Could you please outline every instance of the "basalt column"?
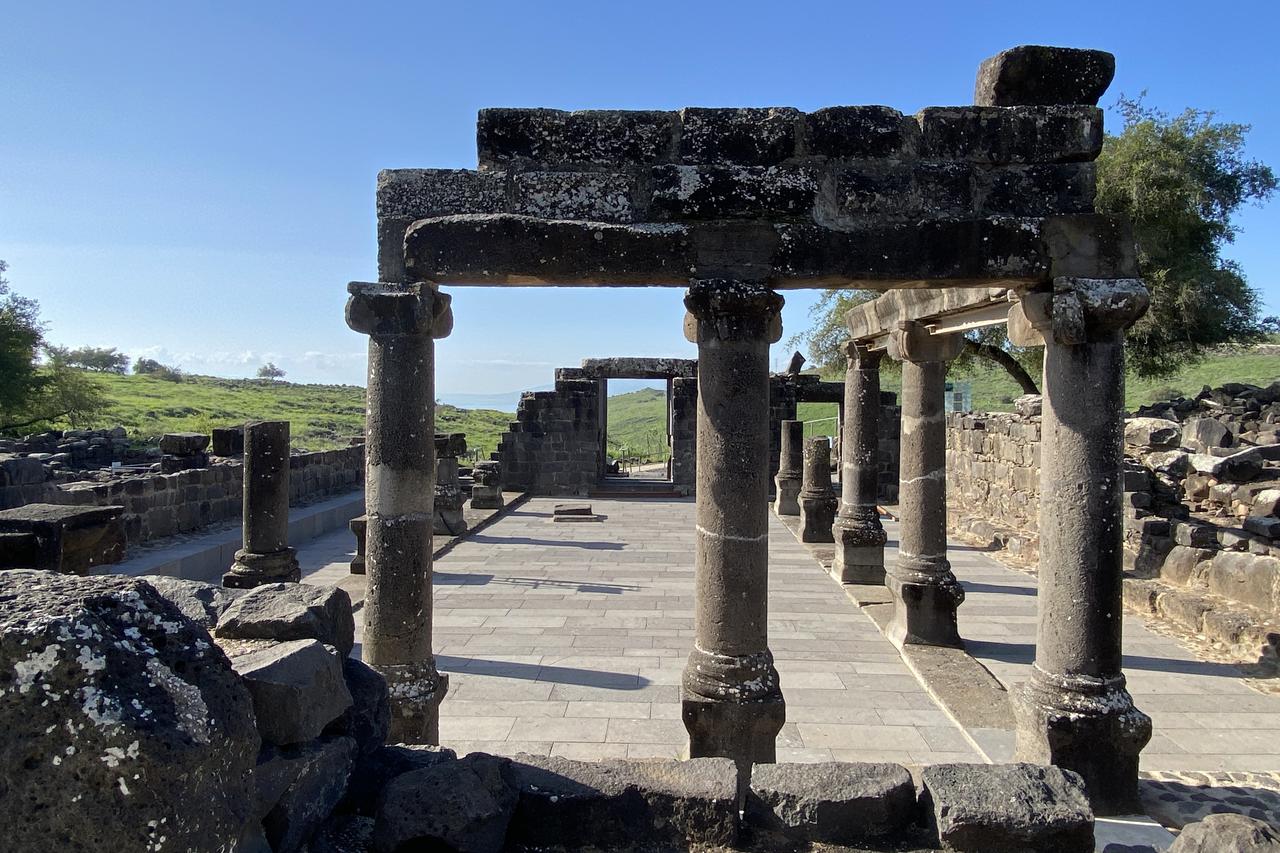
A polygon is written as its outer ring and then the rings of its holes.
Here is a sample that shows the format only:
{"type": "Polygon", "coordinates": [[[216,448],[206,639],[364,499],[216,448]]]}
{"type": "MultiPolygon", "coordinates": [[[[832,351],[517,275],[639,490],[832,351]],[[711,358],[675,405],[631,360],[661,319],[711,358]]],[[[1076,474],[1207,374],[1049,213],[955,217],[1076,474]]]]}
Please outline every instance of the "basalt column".
{"type": "MultiPolygon", "coordinates": [[[[1122,673],[1122,458],[1124,386],[1123,330],[1142,315],[1148,304],[1148,292],[1139,280],[1057,279],[1051,300],[1040,298],[1028,318],[1044,339],[1044,405],[1041,450],[1040,562],[1036,659],[1030,680],[1014,696],[1018,721],[1017,754],[1021,760],[1058,765],[1081,774],[1096,813],[1113,814],[1140,811],[1137,786],[1139,754],[1151,736],[1151,719],[1135,708],[1122,673]]],[[[1010,320],[1011,338],[1027,325],[1010,320]]],[[[1022,310],[1034,304],[1024,298],[1022,310]]]]}
{"type": "Polygon", "coordinates": [[[236,552],[233,565],[223,577],[223,586],[231,588],[250,588],[269,583],[300,581],[300,571],[295,551],[288,546],[290,446],[290,425],[288,421],[247,422],[244,433],[242,526],[242,548],[236,552]]]}
{"type": "Polygon", "coordinates": [[[830,471],[831,449],[830,440],[826,437],[815,437],[805,442],[803,448],[803,483],[798,499],[800,508],[801,542],[833,542],[832,530],[838,502],[833,489],[830,471]]]}
{"type": "Polygon", "coordinates": [[[798,499],[803,479],[803,422],[796,420],[782,420],[781,425],[779,468],[775,477],[775,496],[774,511],[779,515],[795,516],[800,514],[800,507],[798,499]]]}
{"type": "Polygon", "coordinates": [[[890,356],[902,362],[901,454],[899,484],[900,538],[898,562],[887,569],[885,582],[895,606],[886,634],[896,645],[913,644],[961,647],[955,611],[965,598],[946,557],[946,478],[944,392],[947,363],[958,355],[963,343],[959,334],[933,336],[919,323],[907,321],[891,332],[888,347],[890,356]]]}
{"type": "Polygon", "coordinates": [[[887,538],[879,517],[877,502],[879,470],[879,418],[881,399],[879,366],[882,354],[850,342],[846,346],[845,402],[841,450],[841,498],[839,512],[832,529],[835,548],[832,573],[841,583],[880,584],[885,580],[884,549],[887,538]]]}
{"type": "Polygon", "coordinates": [[[446,336],[453,326],[448,297],[429,284],[350,284],[346,316],[350,328],[369,335],[368,364],[366,470],[366,589],[362,659],[387,678],[392,704],[391,742],[438,743],[438,706],[447,689],[447,677],[437,671],[432,651],[432,523],[436,470],[434,420],[434,339],[446,336]]]}
{"type": "Polygon", "coordinates": [[[689,757],[723,756],[737,760],[741,776],[749,773],[751,763],[775,761],[775,739],[785,720],[785,707],[767,638],[768,580],[768,345],[780,338],[782,298],[764,285],[726,280],[693,281],[686,295],[685,337],[698,345],[697,460],[695,547],[695,642],[682,679],[682,716],[690,738],[689,757]]]}

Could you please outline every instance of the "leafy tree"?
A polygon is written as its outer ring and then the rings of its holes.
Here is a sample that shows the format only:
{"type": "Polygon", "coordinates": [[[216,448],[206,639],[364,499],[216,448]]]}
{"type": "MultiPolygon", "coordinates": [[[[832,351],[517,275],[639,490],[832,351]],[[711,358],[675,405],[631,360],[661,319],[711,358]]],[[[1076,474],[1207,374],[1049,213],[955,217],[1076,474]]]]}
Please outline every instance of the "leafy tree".
{"type": "Polygon", "coordinates": [[[59,356],[66,365],[91,371],[124,374],[128,371],[130,360],[129,355],[119,352],[114,348],[81,347],[74,349],[57,348],[59,356]]]}
{"type": "Polygon", "coordinates": [[[272,380],[281,379],[286,375],[285,371],[272,363],[268,362],[259,368],[257,372],[258,379],[272,380]]]}
{"type": "Polygon", "coordinates": [[[136,360],[133,367],[133,372],[138,375],[147,375],[157,373],[164,367],[161,363],[154,359],[143,357],[136,360]]]}
{"type": "Polygon", "coordinates": [[[10,291],[8,282],[3,276],[8,264],[0,260],[0,423],[9,420],[12,413],[20,410],[42,384],[36,357],[44,343],[44,327],[38,316],[38,303],[10,291]]]}
{"type": "Polygon", "coordinates": [[[1125,120],[1121,135],[1107,137],[1098,162],[1097,209],[1101,212],[1126,214],[1134,224],[1142,276],[1151,291],[1151,309],[1127,334],[1130,367],[1141,377],[1168,376],[1185,364],[1201,359],[1212,348],[1225,343],[1254,344],[1265,336],[1258,295],[1248,284],[1238,264],[1220,254],[1239,232],[1232,219],[1247,202],[1262,203],[1274,193],[1278,183],[1271,168],[1243,155],[1248,125],[1216,121],[1215,113],[1189,109],[1173,117],[1122,96],[1117,105],[1125,120]]]}

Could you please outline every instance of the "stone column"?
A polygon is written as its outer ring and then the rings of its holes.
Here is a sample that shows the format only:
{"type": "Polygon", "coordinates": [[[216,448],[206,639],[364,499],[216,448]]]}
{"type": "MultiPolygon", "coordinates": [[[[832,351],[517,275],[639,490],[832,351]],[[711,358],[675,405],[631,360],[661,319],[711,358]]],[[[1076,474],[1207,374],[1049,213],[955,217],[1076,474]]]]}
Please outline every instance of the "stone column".
{"type": "Polygon", "coordinates": [[[242,548],[236,552],[232,567],[223,577],[223,586],[230,588],[250,588],[269,583],[300,581],[300,571],[295,551],[288,546],[290,449],[290,424],[286,421],[249,422],[245,426],[245,450],[243,458],[242,548]]]}
{"type": "Polygon", "coordinates": [[[437,672],[432,649],[432,524],[436,467],[434,435],[434,338],[446,337],[453,325],[449,297],[430,284],[351,283],[346,311],[348,326],[369,336],[368,362],[366,474],[366,597],[364,607],[363,661],[387,678],[392,704],[391,742],[438,743],[438,706],[447,689],[447,676],[437,672]]]}
{"type": "Polygon", "coordinates": [[[494,460],[483,460],[475,463],[473,467],[473,484],[471,492],[471,505],[473,509],[501,509],[505,504],[502,488],[501,462],[494,460]]]}
{"type": "Polygon", "coordinates": [[[832,528],[838,503],[832,484],[830,471],[831,459],[831,445],[828,437],[815,437],[803,443],[803,477],[802,488],[799,494],[801,534],[801,542],[833,542],[832,528]]]}
{"type": "Polygon", "coordinates": [[[839,512],[831,530],[836,544],[832,572],[841,583],[878,584],[885,582],[884,547],[887,540],[878,512],[879,452],[879,414],[882,407],[879,369],[882,352],[870,350],[851,341],[845,345],[846,357],[844,418],[841,445],[841,498],[839,512]]]}
{"type": "Polygon", "coordinates": [[[692,283],[686,295],[685,337],[698,344],[697,459],[695,546],[695,643],[682,678],[682,716],[690,738],[689,757],[721,756],[736,759],[742,779],[752,763],[775,761],[775,739],[785,720],[785,707],[767,638],[768,582],[768,345],[780,338],[782,298],[763,284],[702,279],[692,283]]]}
{"type": "Polygon", "coordinates": [[[891,331],[888,347],[890,356],[902,362],[901,456],[899,482],[900,543],[897,563],[886,571],[886,582],[895,608],[887,630],[888,638],[897,645],[912,644],[959,647],[963,645],[957,630],[956,611],[965,596],[946,559],[946,478],[944,393],[947,362],[958,356],[963,344],[960,334],[935,336],[919,323],[907,320],[891,331]]]}
{"type": "Polygon", "coordinates": [[[1146,311],[1149,295],[1140,280],[1058,279],[1051,298],[1046,294],[1022,301],[1022,323],[1011,319],[1010,332],[1020,344],[1032,325],[1045,343],[1041,461],[1040,561],[1036,658],[1031,678],[1013,697],[1018,722],[1017,755],[1020,760],[1054,764],[1080,773],[1097,814],[1140,812],[1137,787],[1139,753],[1151,736],[1151,719],[1134,707],[1122,670],[1122,456],[1124,392],[1123,331],[1146,311]]]}
{"type": "Polygon", "coordinates": [[[800,514],[799,493],[802,486],[803,452],[803,422],[796,420],[782,420],[780,426],[781,432],[779,466],[775,479],[775,496],[774,511],[779,515],[795,516],[800,514]]]}
{"type": "Polygon", "coordinates": [[[464,515],[465,496],[461,489],[458,457],[466,453],[465,435],[461,433],[435,435],[435,449],[437,461],[437,474],[434,491],[435,498],[433,506],[433,532],[437,535],[458,536],[467,533],[468,525],[464,515]]]}

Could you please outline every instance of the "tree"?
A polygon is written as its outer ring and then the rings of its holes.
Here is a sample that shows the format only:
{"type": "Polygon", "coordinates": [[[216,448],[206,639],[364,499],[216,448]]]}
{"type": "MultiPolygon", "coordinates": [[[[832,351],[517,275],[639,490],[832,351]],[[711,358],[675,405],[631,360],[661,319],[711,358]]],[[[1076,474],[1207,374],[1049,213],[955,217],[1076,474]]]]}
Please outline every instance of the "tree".
{"type": "MultiPolygon", "coordinates": [[[[45,345],[44,326],[39,319],[37,302],[10,292],[7,281],[0,277],[0,432],[10,432],[42,425],[50,426],[64,421],[76,426],[88,424],[106,405],[101,390],[95,382],[62,360],[60,349],[45,345]],[[47,364],[41,365],[38,358],[42,352],[47,356],[47,364]]],[[[7,265],[0,260],[0,274],[7,270],[7,265]]]]}
{"type": "Polygon", "coordinates": [[[128,371],[130,360],[129,356],[113,348],[85,347],[73,349],[58,348],[58,356],[68,366],[98,372],[105,372],[124,374],[128,371]]]}
{"type": "Polygon", "coordinates": [[[21,409],[42,384],[36,357],[44,343],[44,327],[38,316],[38,303],[11,292],[8,281],[3,277],[8,265],[0,260],[0,422],[8,420],[8,415],[21,409]]]}
{"type": "Polygon", "coordinates": [[[1233,219],[1246,202],[1262,203],[1274,193],[1278,184],[1271,168],[1243,155],[1249,125],[1217,121],[1213,112],[1188,109],[1173,117],[1122,96],[1117,105],[1125,121],[1120,135],[1107,137],[1099,161],[1096,207],[1100,212],[1126,214],[1133,223],[1141,273],[1151,292],[1151,309],[1127,334],[1130,367],[1141,377],[1169,376],[1183,365],[1201,359],[1211,348],[1227,343],[1252,344],[1265,337],[1258,294],[1248,284],[1238,264],[1222,257],[1222,251],[1239,233],[1233,219]]]}
{"type": "Polygon", "coordinates": [[[286,371],[269,362],[259,368],[256,376],[260,379],[272,380],[281,379],[286,375],[286,371]]]}
{"type": "Polygon", "coordinates": [[[156,360],[144,357],[136,359],[133,368],[133,372],[138,375],[150,375],[158,372],[165,366],[156,360]]]}

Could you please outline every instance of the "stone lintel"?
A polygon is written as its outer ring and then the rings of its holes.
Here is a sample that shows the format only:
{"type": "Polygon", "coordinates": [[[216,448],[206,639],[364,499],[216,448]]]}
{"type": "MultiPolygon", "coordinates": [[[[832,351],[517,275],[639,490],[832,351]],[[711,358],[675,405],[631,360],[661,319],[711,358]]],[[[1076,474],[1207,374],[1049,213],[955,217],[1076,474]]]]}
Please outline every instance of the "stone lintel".
{"type": "MultiPolygon", "coordinates": [[[[687,286],[689,280],[714,278],[763,282],[775,289],[815,287],[833,288],[1030,287],[1047,280],[1053,266],[1042,232],[1049,220],[1004,217],[866,226],[845,231],[809,224],[723,221],[681,224],[628,224],[540,219],[524,216],[500,214],[448,216],[418,220],[406,231],[404,256],[408,276],[434,282],[461,285],[632,286],[687,286]]],[[[1070,236],[1088,250],[1087,237],[1078,226],[1070,236]]]]}
{"type": "Polygon", "coordinates": [[[832,381],[819,381],[810,383],[798,383],[796,389],[796,402],[844,403],[844,383],[832,381]]]}
{"type": "Polygon", "coordinates": [[[1007,288],[949,288],[942,290],[895,290],[850,309],[845,316],[845,322],[853,341],[861,341],[883,335],[896,328],[900,322],[913,321],[929,325],[933,321],[993,305],[1008,305],[1011,295],[1007,288]]]}
{"type": "Polygon", "coordinates": [[[650,379],[695,378],[697,374],[697,359],[628,357],[612,357],[610,358],[586,358],[582,360],[577,378],[590,379],[650,379]]]}

